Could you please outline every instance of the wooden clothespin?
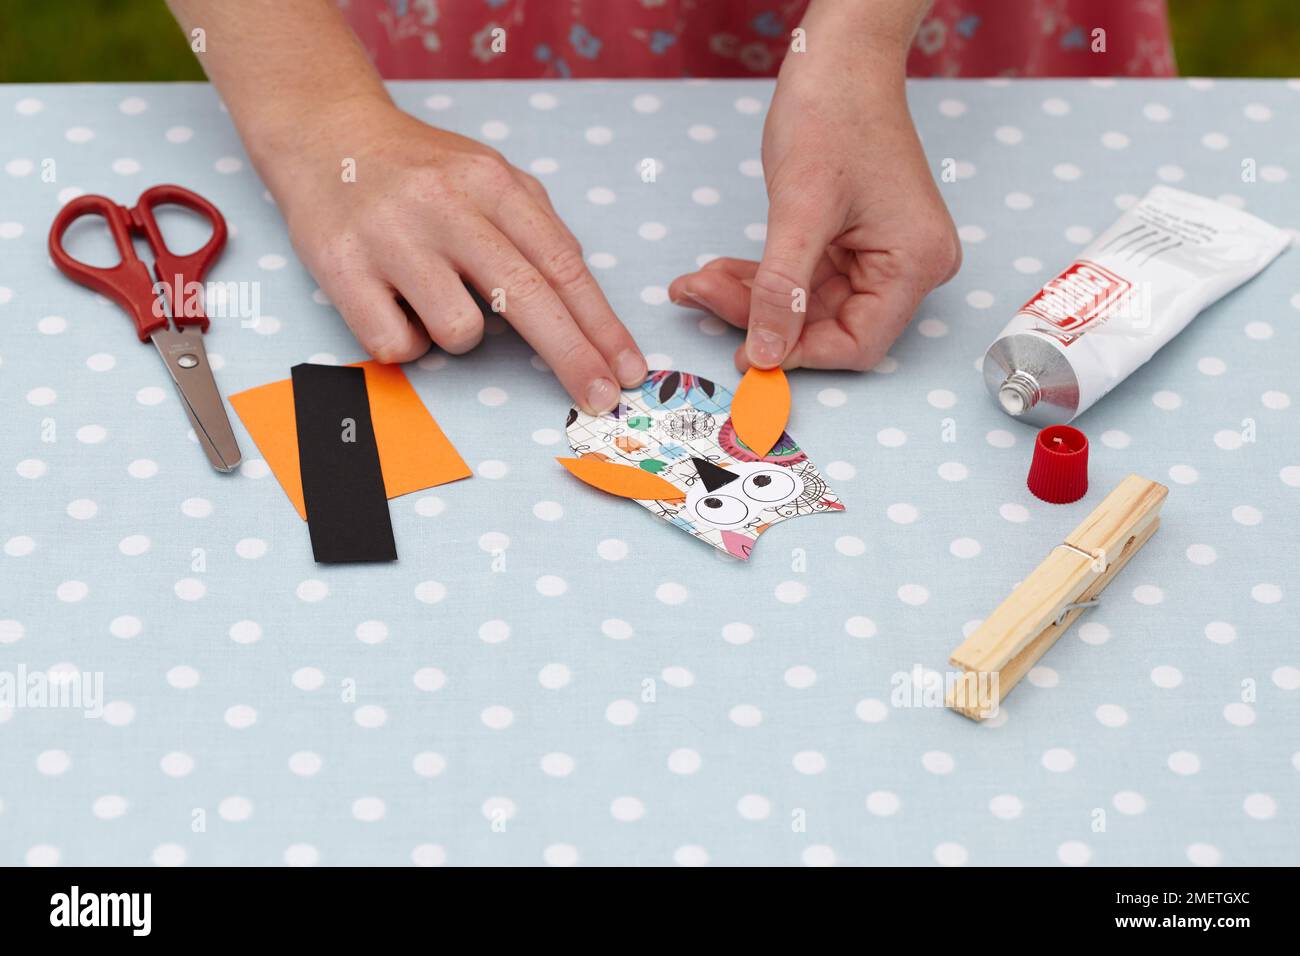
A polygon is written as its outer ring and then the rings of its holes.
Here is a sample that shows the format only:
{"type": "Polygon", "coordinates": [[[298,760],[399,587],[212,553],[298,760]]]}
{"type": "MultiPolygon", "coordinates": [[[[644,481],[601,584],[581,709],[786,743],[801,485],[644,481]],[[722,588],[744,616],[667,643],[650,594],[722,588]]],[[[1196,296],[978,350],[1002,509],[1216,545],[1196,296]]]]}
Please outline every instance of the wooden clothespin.
{"type": "Polygon", "coordinates": [[[1070,535],[1047,556],[950,656],[950,663],[965,673],[950,685],[946,700],[947,706],[976,721],[995,714],[1000,702],[1086,608],[1097,603],[1098,595],[1159,527],[1159,511],[1168,493],[1167,487],[1136,475],[1126,477],[1070,535]]]}

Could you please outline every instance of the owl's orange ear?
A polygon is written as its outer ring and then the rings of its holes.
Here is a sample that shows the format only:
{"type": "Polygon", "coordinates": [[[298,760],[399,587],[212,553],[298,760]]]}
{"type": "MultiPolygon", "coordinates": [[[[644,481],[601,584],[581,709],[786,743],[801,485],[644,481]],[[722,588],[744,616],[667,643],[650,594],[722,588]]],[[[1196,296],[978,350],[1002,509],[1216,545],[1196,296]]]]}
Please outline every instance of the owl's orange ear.
{"type": "Polygon", "coordinates": [[[767,455],[780,438],[788,421],[791,402],[789,387],[784,371],[779,368],[765,370],[751,367],[745,374],[737,388],[731,405],[730,416],[736,436],[760,458],[767,455]]]}
{"type": "Polygon", "coordinates": [[[584,482],[606,493],[621,497],[644,500],[680,500],[686,498],[686,493],[666,480],[640,468],[627,465],[618,464],[593,457],[586,457],[578,459],[556,458],[572,474],[584,482]]]}

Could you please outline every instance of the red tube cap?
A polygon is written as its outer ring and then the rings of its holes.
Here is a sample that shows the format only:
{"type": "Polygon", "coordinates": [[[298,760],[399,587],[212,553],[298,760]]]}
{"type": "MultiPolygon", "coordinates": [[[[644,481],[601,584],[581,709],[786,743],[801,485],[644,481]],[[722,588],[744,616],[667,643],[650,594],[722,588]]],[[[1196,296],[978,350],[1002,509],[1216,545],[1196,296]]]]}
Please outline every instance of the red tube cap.
{"type": "Polygon", "coordinates": [[[1077,501],[1085,495],[1088,487],[1087,467],[1088,455],[1088,441],[1083,432],[1066,425],[1054,425],[1043,429],[1037,434],[1027,483],[1030,491],[1038,498],[1051,503],[1062,504],[1077,501]]]}

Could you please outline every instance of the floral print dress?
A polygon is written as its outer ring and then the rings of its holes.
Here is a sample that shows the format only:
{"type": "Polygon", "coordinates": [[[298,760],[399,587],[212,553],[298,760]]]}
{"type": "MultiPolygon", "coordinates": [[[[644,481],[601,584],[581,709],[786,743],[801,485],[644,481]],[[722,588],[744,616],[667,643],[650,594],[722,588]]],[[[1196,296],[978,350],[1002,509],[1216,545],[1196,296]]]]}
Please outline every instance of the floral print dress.
{"type": "MultiPolygon", "coordinates": [[[[807,5],[807,0],[338,0],[339,6],[383,76],[390,78],[742,77],[775,75],[807,5]]],[[[908,75],[949,77],[1126,76],[1175,76],[1175,70],[1164,0],[936,0],[922,21],[908,59],[908,75]]]]}

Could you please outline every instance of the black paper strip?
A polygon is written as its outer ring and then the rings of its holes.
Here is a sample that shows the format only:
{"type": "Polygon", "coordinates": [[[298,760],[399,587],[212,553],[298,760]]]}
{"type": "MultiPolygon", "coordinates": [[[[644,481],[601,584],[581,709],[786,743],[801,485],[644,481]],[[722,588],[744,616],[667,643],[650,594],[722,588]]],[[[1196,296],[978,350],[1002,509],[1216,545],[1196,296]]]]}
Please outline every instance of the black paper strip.
{"type": "Polygon", "coordinates": [[[291,369],[301,478],[314,559],[321,564],[393,560],[397,557],[363,369],[354,367],[301,364],[291,369]]]}

